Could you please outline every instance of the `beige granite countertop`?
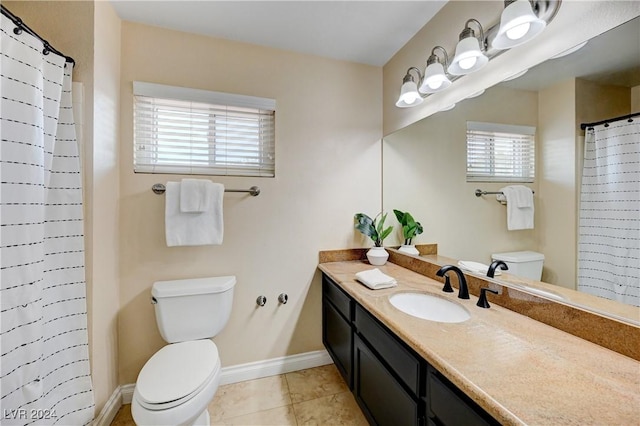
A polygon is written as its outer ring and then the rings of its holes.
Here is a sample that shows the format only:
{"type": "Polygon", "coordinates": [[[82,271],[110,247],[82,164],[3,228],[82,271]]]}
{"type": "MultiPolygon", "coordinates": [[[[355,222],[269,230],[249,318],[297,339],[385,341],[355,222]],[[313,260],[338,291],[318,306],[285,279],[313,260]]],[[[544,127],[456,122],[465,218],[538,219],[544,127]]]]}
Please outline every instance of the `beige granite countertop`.
{"type": "Polygon", "coordinates": [[[441,283],[392,263],[379,267],[381,271],[397,279],[399,286],[389,289],[371,290],[355,281],[355,273],[372,268],[366,261],[350,261],[323,263],[318,266],[357,301],[502,424],[519,425],[640,425],[640,362],[494,304],[487,310],[476,306],[477,297],[472,295],[470,300],[457,299],[457,293],[443,293],[441,283]],[[454,324],[434,322],[415,318],[396,309],[389,302],[388,295],[404,291],[428,292],[461,304],[470,312],[471,320],[454,324]]]}

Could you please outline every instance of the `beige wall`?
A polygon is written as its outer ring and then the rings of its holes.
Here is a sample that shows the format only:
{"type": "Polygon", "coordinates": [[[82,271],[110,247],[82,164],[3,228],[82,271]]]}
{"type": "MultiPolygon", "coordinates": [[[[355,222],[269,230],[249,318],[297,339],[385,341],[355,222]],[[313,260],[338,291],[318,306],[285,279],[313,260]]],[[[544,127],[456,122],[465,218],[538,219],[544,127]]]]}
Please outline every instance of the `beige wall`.
{"type": "Polygon", "coordinates": [[[539,126],[538,140],[539,148],[539,174],[538,219],[538,229],[539,249],[545,256],[542,281],[557,284],[570,288],[575,288],[576,258],[576,224],[577,204],[576,181],[577,159],[576,141],[577,133],[575,125],[576,116],[575,93],[575,80],[572,79],[552,86],[539,92],[538,118],[539,126]]]}
{"type": "Polygon", "coordinates": [[[604,85],[581,79],[576,79],[576,95],[575,99],[576,107],[576,127],[578,131],[581,123],[595,122],[615,117],[626,115],[632,112],[631,101],[632,93],[632,89],[622,86],[604,85]]]}
{"type": "Polygon", "coordinates": [[[321,336],[320,281],[316,269],[319,250],[369,244],[354,233],[352,215],[360,210],[374,215],[380,208],[381,161],[380,156],[381,121],[381,68],[331,60],[183,33],[125,22],[122,28],[121,140],[120,167],[120,265],[121,269],[119,345],[120,383],[133,383],[141,367],[163,343],[156,328],[153,309],[149,299],[151,286],[157,280],[223,275],[237,275],[232,316],[224,331],[215,338],[224,367],[232,365],[322,349],[321,336]],[[229,188],[246,188],[257,184],[263,192],[256,198],[243,194],[226,194],[224,200],[225,237],[222,246],[167,248],[164,239],[164,197],[153,194],[150,189],[153,183],[179,180],[184,176],[133,174],[132,167],[132,84],[134,80],[273,98],[277,101],[276,138],[276,178],[211,177],[229,188]],[[290,302],[279,307],[276,298],[280,292],[288,293],[290,302]],[[263,294],[269,299],[265,307],[257,308],[254,299],[263,294]]]}
{"type": "MultiPolygon", "coordinates": [[[[492,253],[519,250],[536,250],[535,230],[508,231],[506,225],[506,208],[497,202],[495,196],[475,197],[475,188],[491,191],[496,191],[507,184],[493,183],[466,183],[466,121],[477,121],[521,125],[536,126],[538,106],[537,93],[494,86],[479,97],[465,101],[452,110],[439,113],[384,138],[383,150],[384,168],[383,193],[385,210],[390,212],[394,209],[407,210],[424,226],[424,233],[413,242],[437,243],[439,253],[456,258],[490,263],[492,253]]],[[[401,244],[401,233],[399,229],[387,243],[401,244]]],[[[536,183],[529,185],[538,193],[536,183]]],[[[394,216],[392,222],[397,223],[394,216]]]]}
{"type": "Polygon", "coordinates": [[[434,46],[441,45],[452,54],[466,20],[472,17],[477,19],[487,28],[497,24],[504,4],[500,1],[452,1],[447,3],[436,16],[403,47],[383,68],[383,94],[384,135],[386,135],[428,116],[453,103],[457,103],[478,90],[495,85],[508,76],[539,63],[603,32],[640,15],[640,1],[564,1],[554,19],[540,36],[534,41],[512,49],[491,60],[482,70],[458,80],[448,89],[428,97],[427,101],[416,107],[400,109],[395,106],[403,78],[408,68],[414,66],[424,69],[429,53],[434,46]]]}
{"type": "Polygon", "coordinates": [[[110,2],[100,1],[95,3],[94,74],[94,122],[93,148],[91,153],[93,174],[88,192],[92,194],[92,220],[91,239],[92,255],[91,270],[93,285],[93,300],[91,312],[93,333],[92,338],[92,375],[98,412],[118,385],[118,354],[117,329],[119,306],[119,167],[120,51],[120,29],[121,23],[110,2]]]}

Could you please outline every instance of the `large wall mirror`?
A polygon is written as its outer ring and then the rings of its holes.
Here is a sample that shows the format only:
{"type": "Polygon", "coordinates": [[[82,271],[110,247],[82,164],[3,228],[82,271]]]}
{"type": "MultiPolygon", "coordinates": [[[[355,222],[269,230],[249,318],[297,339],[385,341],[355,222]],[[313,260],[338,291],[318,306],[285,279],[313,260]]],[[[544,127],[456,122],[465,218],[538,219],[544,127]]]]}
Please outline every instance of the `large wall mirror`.
{"type": "MultiPolygon", "coordinates": [[[[640,111],[640,18],[636,18],[591,40],[579,50],[565,56],[550,59],[517,78],[486,89],[482,94],[459,103],[453,109],[435,114],[385,137],[383,145],[383,210],[389,212],[395,209],[411,212],[424,227],[424,233],[417,238],[418,243],[437,243],[439,255],[489,264],[493,253],[529,250],[544,254],[545,260],[539,289],[565,301],[640,325],[640,308],[576,291],[579,198],[584,138],[580,123],[599,121],[640,111]],[[490,195],[476,197],[475,190],[497,191],[510,183],[466,181],[466,134],[468,121],[536,127],[536,174],[534,182],[525,184],[535,191],[535,228],[529,230],[507,231],[506,208],[490,195]]],[[[397,241],[387,240],[387,245],[402,244],[397,234],[397,241]]],[[[501,282],[508,284],[508,274],[504,274],[501,282]]]]}

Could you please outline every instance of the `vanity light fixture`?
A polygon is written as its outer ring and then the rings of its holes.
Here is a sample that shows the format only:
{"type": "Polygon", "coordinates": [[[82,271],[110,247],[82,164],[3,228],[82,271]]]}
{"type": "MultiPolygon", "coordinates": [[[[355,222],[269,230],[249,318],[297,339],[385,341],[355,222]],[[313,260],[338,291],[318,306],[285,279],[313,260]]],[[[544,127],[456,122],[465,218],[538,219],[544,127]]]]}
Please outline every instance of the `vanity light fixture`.
{"type": "Polygon", "coordinates": [[[447,76],[444,68],[448,63],[448,56],[446,50],[441,46],[437,46],[432,49],[431,54],[428,59],[423,78],[420,86],[419,91],[424,94],[436,93],[447,88],[451,85],[451,81],[447,76]],[[444,58],[444,65],[443,64],[440,59],[435,53],[438,48],[442,51],[444,58]]]}
{"type": "Polygon", "coordinates": [[[546,21],[538,17],[534,12],[531,4],[529,0],[505,0],[505,8],[502,13],[498,32],[491,44],[494,49],[508,49],[520,45],[529,41],[541,33],[546,28],[546,21]]]}
{"type": "MultiPolygon", "coordinates": [[[[448,88],[456,79],[480,69],[492,59],[510,48],[527,42],[543,31],[547,24],[553,20],[560,7],[562,0],[504,0],[505,8],[502,13],[500,22],[485,30],[477,19],[468,19],[456,45],[455,55],[450,64],[446,49],[441,46],[433,47],[423,74],[417,67],[410,67],[404,77],[399,99],[396,103],[397,107],[406,108],[420,105],[430,95],[448,88]],[[476,30],[481,34],[476,37],[476,30]],[[439,57],[437,51],[441,52],[439,57]]],[[[513,79],[523,75],[526,70],[519,74],[513,75],[504,80],[513,79]]],[[[474,93],[467,98],[479,95],[474,93]]]]}
{"type": "Polygon", "coordinates": [[[438,110],[441,112],[447,111],[451,110],[455,108],[456,104],[455,103],[438,110]]]}
{"type": "Polygon", "coordinates": [[[422,77],[419,69],[415,67],[410,67],[403,79],[403,83],[400,96],[396,104],[397,107],[403,108],[412,107],[420,104],[423,102],[423,98],[419,92],[414,77],[411,73],[411,71],[415,71],[418,75],[418,80],[421,81],[422,77]]]}
{"type": "Polygon", "coordinates": [[[485,89],[482,89],[478,91],[473,93],[465,98],[467,99],[471,99],[477,97],[481,95],[485,92],[485,89]]]}
{"type": "Polygon", "coordinates": [[[465,75],[478,70],[488,63],[489,59],[483,52],[485,49],[485,40],[483,26],[475,19],[470,19],[466,21],[465,26],[459,37],[459,41],[456,47],[455,55],[448,68],[448,72],[453,75],[465,75]],[[476,38],[475,31],[468,25],[473,22],[479,27],[480,39],[476,38]]]}
{"type": "Polygon", "coordinates": [[[525,69],[521,71],[513,74],[509,76],[502,80],[502,82],[505,82],[513,80],[518,78],[522,76],[529,71],[527,70],[529,69],[525,69]]]}
{"type": "Polygon", "coordinates": [[[584,41],[586,42],[583,42],[556,55],[551,57],[550,59],[557,59],[566,56],[575,52],[579,50],[585,46],[588,42],[589,41],[584,41]]]}

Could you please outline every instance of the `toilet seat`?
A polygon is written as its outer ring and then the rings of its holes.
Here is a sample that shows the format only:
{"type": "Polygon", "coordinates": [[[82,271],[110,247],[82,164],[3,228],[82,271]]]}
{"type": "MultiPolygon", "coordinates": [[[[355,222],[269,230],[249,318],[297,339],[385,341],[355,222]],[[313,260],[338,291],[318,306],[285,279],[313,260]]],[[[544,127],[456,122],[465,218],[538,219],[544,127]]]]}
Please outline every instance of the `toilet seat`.
{"type": "Polygon", "coordinates": [[[217,348],[211,340],[205,339],[170,344],[162,348],[147,361],[137,378],[135,394],[137,402],[146,409],[155,411],[169,409],[185,403],[202,391],[220,371],[220,362],[217,348]]]}

